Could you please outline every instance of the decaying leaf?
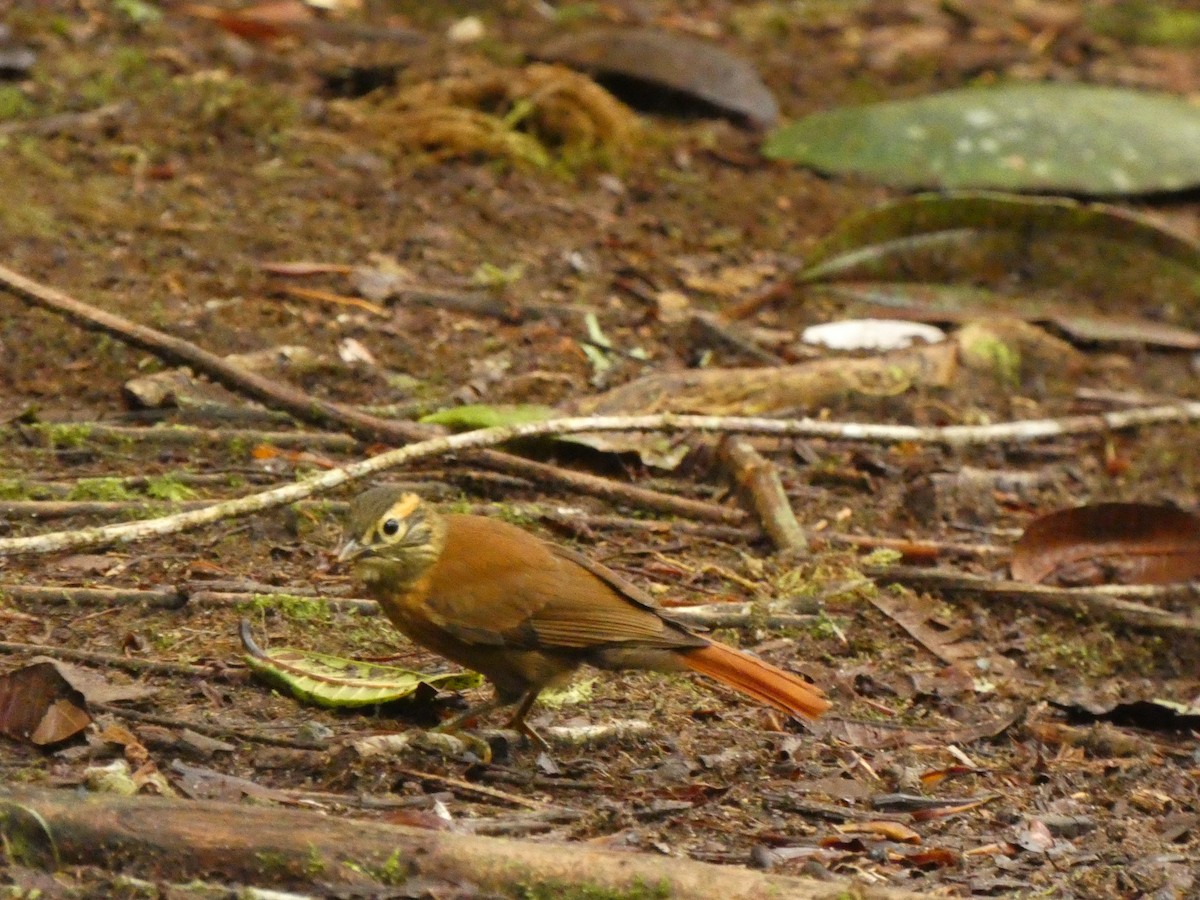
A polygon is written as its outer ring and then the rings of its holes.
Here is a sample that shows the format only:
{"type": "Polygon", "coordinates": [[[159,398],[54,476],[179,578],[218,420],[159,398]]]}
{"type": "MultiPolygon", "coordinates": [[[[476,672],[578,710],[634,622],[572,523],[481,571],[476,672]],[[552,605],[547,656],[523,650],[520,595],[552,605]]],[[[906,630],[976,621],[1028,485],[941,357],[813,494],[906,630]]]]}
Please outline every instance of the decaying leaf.
{"type": "Polygon", "coordinates": [[[97,672],[63,661],[40,656],[32,659],[31,664],[47,663],[55,668],[58,674],[89,703],[110,703],[143,699],[158,692],[158,688],[136,683],[116,684],[97,672]]]}
{"type": "MultiPolygon", "coordinates": [[[[778,119],[778,104],[751,64],[710,43],[690,36],[649,28],[599,28],[555,38],[537,51],[539,58],[564,64],[590,73],[633,106],[655,110],[668,109],[672,94],[699,101],[710,108],[746,121],[757,127],[769,127],[778,119]]],[[[694,101],[689,112],[696,111],[694,101]]]]}
{"type": "Polygon", "coordinates": [[[68,683],[51,662],[38,662],[0,676],[0,733],[14,739],[42,746],[58,743],[78,734],[92,721],[87,712],[83,695],[68,683]]]}
{"type": "Polygon", "coordinates": [[[1029,525],[1012,550],[1011,573],[1015,580],[1064,586],[1086,586],[1110,583],[1127,584],[1157,584],[1186,581],[1200,576],[1200,517],[1170,506],[1135,503],[1105,503],[1052,512],[1029,525]]]}
{"type": "Polygon", "coordinates": [[[181,7],[181,11],[189,15],[211,21],[223,30],[249,41],[266,42],[303,32],[317,20],[311,7],[300,0],[268,0],[237,10],[230,10],[203,4],[189,4],[181,7]]]}
{"type": "Polygon", "coordinates": [[[1033,83],[965,88],[913,99],[822,111],[782,127],[769,136],[762,150],[768,157],[802,163],[827,172],[859,174],[901,187],[979,188],[1101,195],[1115,195],[1184,190],[1199,183],[1200,109],[1178,97],[1141,91],[1067,83],[1033,83]]]}
{"type": "Polygon", "coordinates": [[[1129,726],[1160,731],[1183,731],[1200,729],[1200,706],[1159,699],[1150,699],[1108,704],[1085,702],[1060,702],[1050,701],[1052,705],[1065,712],[1073,722],[1107,722],[1120,726],[1129,726]]]}
{"type": "Polygon", "coordinates": [[[241,620],[240,634],[249,668],[265,680],[288,691],[301,701],[331,708],[348,708],[381,704],[408,697],[423,686],[435,690],[465,690],[482,685],[483,677],[473,673],[430,675],[394,667],[352,660],[297,649],[261,650],[253,640],[247,620],[241,620]]]}
{"type": "MultiPolygon", "coordinates": [[[[845,219],[813,249],[799,278],[802,282],[860,281],[905,283],[910,291],[939,291],[936,295],[916,298],[958,320],[963,307],[1004,300],[993,293],[1019,276],[1021,293],[1012,298],[1011,314],[1031,319],[1044,318],[1046,308],[1059,312],[1052,296],[1022,298],[1034,288],[1074,290],[1115,315],[1128,315],[1130,293],[1137,293],[1141,309],[1178,304],[1180,295],[1195,296],[1200,265],[1200,244],[1148,217],[1105,204],[1080,202],[1063,198],[1034,198],[994,192],[958,192],[947,194],[923,194],[882,205],[845,219]],[[991,295],[956,285],[950,289],[935,284],[950,282],[995,286],[991,295]]],[[[912,305],[912,301],[898,302],[875,288],[881,307],[912,305]]]]}

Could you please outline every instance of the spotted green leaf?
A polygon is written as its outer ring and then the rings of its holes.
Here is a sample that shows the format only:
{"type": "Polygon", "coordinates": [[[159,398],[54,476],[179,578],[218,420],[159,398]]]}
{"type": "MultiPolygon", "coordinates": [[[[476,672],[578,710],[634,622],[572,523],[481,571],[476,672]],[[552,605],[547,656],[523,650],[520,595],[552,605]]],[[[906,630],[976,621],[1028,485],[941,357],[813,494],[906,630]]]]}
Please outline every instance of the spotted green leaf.
{"type": "Polygon", "coordinates": [[[474,673],[455,673],[432,675],[375,663],[352,660],[304,650],[289,648],[264,651],[250,637],[248,623],[242,622],[241,637],[246,651],[245,660],[249,668],[266,681],[293,694],[299,701],[329,708],[350,708],[386,703],[407,697],[424,684],[436,690],[460,691],[482,685],[483,677],[474,673]]]}
{"type": "Polygon", "coordinates": [[[1019,191],[1119,195],[1186,190],[1200,183],[1200,107],[1168,94],[1076,84],[1054,83],[970,87],[912,99],[822,111],[781,127],[767,137],[762,151],[769,157],[801,163],[830,173],[863,175],[890,185],[955,189],[988,188],[1019,191]]]}

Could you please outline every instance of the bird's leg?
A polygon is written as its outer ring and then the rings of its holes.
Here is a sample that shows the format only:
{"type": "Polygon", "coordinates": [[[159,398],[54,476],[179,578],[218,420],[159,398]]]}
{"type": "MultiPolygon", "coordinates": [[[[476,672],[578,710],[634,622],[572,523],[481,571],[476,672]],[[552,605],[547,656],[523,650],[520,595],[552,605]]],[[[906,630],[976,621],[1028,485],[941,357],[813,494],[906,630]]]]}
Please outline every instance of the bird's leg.
{"type": "Polygon", "coordinates": [[[540,691],[539,689],[532,689],[525,694],[516,710],[507,724],[508,728],[515,730],[529,738],[532,744],[543,752],[550,753],[550,745],[524,720],[536,700],[540,691]]]}
{"type": "Polygon", "coordinates": [[[438,725],[431,730],[438,733],[453,733],[463,730],[464,725],[470,720],[484,716],[497,709],[512,705],[513,700],[503,699],[498,695],[491,700],[476,705],[469,708],[464,712],[438,725]]]}

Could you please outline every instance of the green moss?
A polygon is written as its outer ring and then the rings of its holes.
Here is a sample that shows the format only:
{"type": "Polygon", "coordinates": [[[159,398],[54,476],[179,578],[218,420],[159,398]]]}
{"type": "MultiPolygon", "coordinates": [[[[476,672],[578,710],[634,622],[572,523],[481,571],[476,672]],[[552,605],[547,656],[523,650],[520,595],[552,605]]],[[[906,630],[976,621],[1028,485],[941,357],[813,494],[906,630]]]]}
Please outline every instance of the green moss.
{"type": "Polygon", "coordinates": [[[34,111],[34,106],[20,88],[12,86],[0,86],[0,121],[26,118],[32,115],[34,111]]]}
{"type": "Polygon", "coordinates": [[[0,479],[0,500],[24,500],[35,499],[34,494],[30,487],[24,481],[17,479],[0,479]]]}
{"type": "Polygon", "coordinates": [[[291,867],[286,856],[280,852],[268,851],[260,851],[254,854],[259,863],[260,871],[265,874],[285,874],[291,872],[291,867]]]}
{"type": "Polygon", "coordinates": [[[1090,678],[1109,677],[1126,663],[1122,646],[1105,626],[1097,625],[1084,629],[1072,629],[1069,636],[1044,630],[1029,640],[1028,649],[1030,661],[1034,666],[1049,670],[1067,669],[1090,678]]]}
{"type": "Polygon", "coordinates": [[[832,640],[842,636],[842,632],[828,616],[823,609],[818,615],[817,619],[812,624],[808,626],[809,633],[815,638],[822,640],[832,640]]]}
{"type": "Polygon", "coordinates": [[[174,82],[174,99],[178,108],[173,113],[192,124],[192,135],[199,135],[208,141],[234,137],[248,137],[260,142],[273,142],[298,119],[298,108],[295,101],[272,88],[237,77],[212,77],[179,79],[174,82]]]}
{"type": "Polygon", "coordinates": [[[136,499],[136,495],[131,492],[126,486],[123,479],[114,477],[83,478],[75,484],[67,495],[67,499],[73,501],[124,501],[136,499]]]}
{"type": "Polygon", "coordinates": [[[673,895],[669,882],[665,878],[656,885],[648,885],[639,878],[630,888],[612,888],[583,883],[544,882],[534,885],[518,885],[516,896],[523,900],[669,900],[673,895]]]}
{"type": "Polygon", "coordinates": [[[380,882],[390,885],[402,884],[410,876],[409,867],[403,862],[399,850],[395,850],[382,865],[373,869],[372,873],[380,882]]]}
{"type": "Polygon", "coordinates": [[[331,609],[322,599],[280,593],[254,594],[249,599],[237,605],[238,611],[259,615],[272,612],[290,621],[298,623],[327,622],[331,619],[331,609]]]}
{"type": "Polygon", "coordinates": [[[177,475],[168,473],[163,475],[148,478],[145,490],[148,496],[157,499],[177,502],[194,499],[198,496],[197,492],[181,481],[177,475]]]}
{"type": "Polygon", "coordinates": [[[43,436],[51,447],[61,449],[77,449],[84,446],[91,436],[92,431],[89,426],[69,423],[38,423],[31,427],[43,436]]]}
{"type": "Polygon", "coordinates": [[[305,874],[311,877],[317,877],[324,873],[326,869],[326,864],[320,852],[319,848],[315,845],[310,845],[307,859],[305,865],[305,874]]]}
{"type": "MultiPolygon", "coordinates": [[[[84,81],[79,90],[85,105],[89,107],[99,106],[132,96],[140,97],[147,101],[162,90],[169,82],[169,75],[162,65],[151,60],[144,51],[133,47],[125,46],[117,49],[103,70],[90,72],[80,71],[84,81]]],[[[78,68],[90,67],[94,61],[85,58],[79,61],[78,68]]]]}

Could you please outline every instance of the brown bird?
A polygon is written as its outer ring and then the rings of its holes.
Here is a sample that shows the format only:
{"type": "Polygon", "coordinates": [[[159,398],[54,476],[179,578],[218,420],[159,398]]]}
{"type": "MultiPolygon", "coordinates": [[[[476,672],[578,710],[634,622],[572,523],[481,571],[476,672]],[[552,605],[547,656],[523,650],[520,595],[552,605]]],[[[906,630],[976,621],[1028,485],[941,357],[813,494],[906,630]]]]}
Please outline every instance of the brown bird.
{"type": "Polygon", "coordinates": [[[610,670],[697,671],[790,715],[812,720],[831,706],[819,688],[775,666],[689,630],[658,609],[650,597],[608,569],[567,548],[546,542],[511,524],[475,515],[441,515],[415,495],[390,486],[366,491],[352,502],[339,561],[353,561],[355,572],[395,626],[411,640],[485,676],[495,686],[496,697],[440,727],[452,731],[471,718],[505,706],[518,705],[509,724],[544,749],[545,743],[524,721],[541,690],[564,683],[583,664],[610,670]]]}

